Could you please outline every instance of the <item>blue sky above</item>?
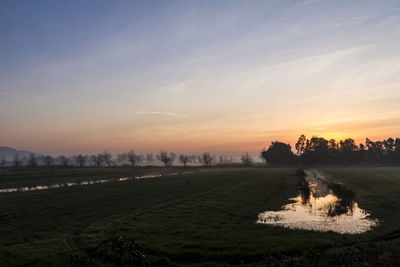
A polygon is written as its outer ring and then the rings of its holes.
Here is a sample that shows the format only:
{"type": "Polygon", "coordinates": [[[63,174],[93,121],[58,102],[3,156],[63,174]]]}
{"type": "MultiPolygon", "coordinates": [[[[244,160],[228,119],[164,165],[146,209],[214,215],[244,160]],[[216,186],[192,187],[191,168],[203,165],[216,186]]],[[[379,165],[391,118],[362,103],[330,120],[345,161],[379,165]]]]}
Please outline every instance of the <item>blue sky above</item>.
{"type": "Polygon", "coordinates": [[[359,138],[369,136],[378,138],[388,135],[400,135],[400,1],[66,1],[2,1],[0,11],[0,127],[0,140],[8,145],[51,153],[71,153],[100,151],[107,148],[113,151],[136,148],[140,151],[156,151],[162,148],[180,151],[210,151],[235,153],[245,150],[252,152],[259,151],[267,142],[277,139],[291,142],[302,133],[323,135],[340,138],[344,136],[359,138]]]}

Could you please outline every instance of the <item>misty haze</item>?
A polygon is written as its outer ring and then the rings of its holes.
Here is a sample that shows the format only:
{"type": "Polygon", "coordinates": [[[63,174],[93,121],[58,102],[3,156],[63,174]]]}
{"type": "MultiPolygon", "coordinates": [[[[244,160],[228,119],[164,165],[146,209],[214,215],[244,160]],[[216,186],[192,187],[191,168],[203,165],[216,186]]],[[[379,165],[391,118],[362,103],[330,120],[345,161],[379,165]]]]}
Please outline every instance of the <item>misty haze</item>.
{"type": "Polygon", "coordinates": [[[291,0],[249,0],[93,1],[2,0],[0,4],[0,266],[361,266],[400,266],[400,2],[396,0],[375,1],[291,0]]]}

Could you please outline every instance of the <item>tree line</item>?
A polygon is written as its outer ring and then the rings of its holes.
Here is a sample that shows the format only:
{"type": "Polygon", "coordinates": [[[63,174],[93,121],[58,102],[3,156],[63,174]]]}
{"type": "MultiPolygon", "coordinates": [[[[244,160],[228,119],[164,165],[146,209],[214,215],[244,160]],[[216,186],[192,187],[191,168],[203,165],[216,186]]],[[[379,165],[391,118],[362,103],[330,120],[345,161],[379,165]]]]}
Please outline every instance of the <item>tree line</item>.
{"type": "MultiPolygon", "coordinates": [[[[56,166],[73,167],[89,167],[87,166],[96,167],[128,166],[147,165],[152,165],[161,164],[167,167],[173,165],[180,164],[185,167],[190,164],[195,165],[203,165],[207,167],[214,165],[230,165],[236,163],[232,157],[222,156],[218,157],[207,152],[200,155],[192,154],[183,154],[169,153],[166,151],[162,150],[157,154],[138,154],[133,150],[128,151],[130,152],[114,155],[106,150],[102,153],[90,155],[77,154],[71,157],[64,156],[54,157],[47,155],[39,155],[32,153],[27,157],[21,158],[17,153],[11,161],[7,161],[6,157],[0,155],[0,167],[10,166],[17,167],[37,167],[41,166],[52,167],[56,166]]],[[[254,159],[247,153],[241,156],[240,159],[244,166],[250,166],[254,159]]]]}
{"type": "Polygon", "coordinates": [[[373,141],[366,137],[365,143],[356,144],[354,140],[350,138],[343,140],[337,141],[333,139],[328,140],[322,137],[314,136],[308,140],[305,135],[301,135],[298,139],[295,145],[295,154],[292,150],[292,147],[288,144],[283,143],[278,141],[272,142],[268,149],[264,150],[261,155],[268,165],[316,164],[400,164],[400,138],[390,138],[380,141],[373,141]]]}
{"type": "MultiPolygon", "coordinates": [[[[400,138],[390,138],[380,141],[373,141],[366,137],[365,143],[356,144],[354,140],[350,138],[343,140],[337,141],[333,139],[328,140],[317,136],[312,136],[309,140],[305,135],[301,135],[296,142],[293,150],[290,144],[277,141],[271,142],[270,146],[262,151],[260,156],[268,166],[279,165],[286,165],[303,164],[307,165],[318,164],[400,164],[400,138]]],[[[87,166],[104,167],[119,166],[154,165],[158,163],[167,166],[171,166],[177,163],[186,166],[190,164],[195,165],[203,165],[207,167],[213,165],[226,166],[240,163],[244,166],[251,166],[254,162],[254,158],[247,153],[241,155],[239,160],[226,156],[217,156],[205,151],[202,155],[188,154],[180,154],[172,153],[162,150],[157,154],[136,154],[133,149],[127,153],[118,154],[114,156],[106,150],[102,153],[90,155],[77,154],[71,157],[63,156],[56,157],[31,154],[27,157],[22,158],[16,153],[11,161],[7,161],[6,157],[0,155],[0,167],[10,166],[19,167],[26,166],[30,167],[45,166],[51,167],[56,166],[74,166],[83,167],[87,166]]]]}

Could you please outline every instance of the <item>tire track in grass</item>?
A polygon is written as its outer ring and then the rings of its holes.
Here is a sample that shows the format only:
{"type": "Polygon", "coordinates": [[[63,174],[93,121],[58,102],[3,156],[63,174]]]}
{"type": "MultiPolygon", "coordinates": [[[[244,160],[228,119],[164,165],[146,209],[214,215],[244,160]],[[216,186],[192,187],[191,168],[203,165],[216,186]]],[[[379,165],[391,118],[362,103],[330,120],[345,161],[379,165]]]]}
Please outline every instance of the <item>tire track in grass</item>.
{"type": "MultiPolygon", "coordinates": [[[[97,233],[102,232],[107,232],[106,229],[118,229],[126,227],[127,222],[132,222],[143,216],[147,214],[152,214],[164,209],[184,203],[188,201],[206,197],[225,190],[238,186],[238,184],[243,184],[248,183],[248,179],[245,179],[241,176],[228,184],[226,184],[226,179],[224,184],[220,186],[214,187],[198,193],[180,197],[169,200],[161,200],[154,203],[151,206],[141,210],[137,210],[132,214],[128,214],[124,216],[119,215],[115,215],[109,218],[107,222],[101,221],[95,222],[90,225],[80,232],[75,234],[78,235],[77,239],[81,239],[78,237],[84,235],[87,236],[92,236],[92,232],[96,235],[97,233]]],[[[192,175],[197,175],[200,173],[190,174],[192,175]]],[[[213,174],[217,175],[217,171],[213,174]]]]}

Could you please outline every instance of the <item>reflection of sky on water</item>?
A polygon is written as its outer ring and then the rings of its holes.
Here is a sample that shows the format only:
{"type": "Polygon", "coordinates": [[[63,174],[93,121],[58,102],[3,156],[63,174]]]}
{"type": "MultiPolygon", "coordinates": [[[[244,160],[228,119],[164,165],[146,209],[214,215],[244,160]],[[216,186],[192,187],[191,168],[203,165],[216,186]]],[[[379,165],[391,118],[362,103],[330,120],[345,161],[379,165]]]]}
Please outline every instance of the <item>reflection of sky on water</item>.
{"type": "Polygon", "coordinates": [[[332,216],[332,211],[337,209],[340,205],[341,201],[328,187],[329,184],[325,177],[315,172],[307,172],[306,180],[309,185],[311,193],[308,199],[305,202],[304,197],[301,193],[297,197],[289,199],[293,202],[283,206],[281,211],[267,211],[259,214],[257,223],[277,225],[293,229],[300,229],[322,231],[332,231],[344,234],[356,234],[365,232],[377,225],[377,220],[367,218],[370,215],[365,211],[359,208],[357,203],[353,200],[352,205],[345,206],[345,210],[336,216],[332,216]]]}
{"type": "Polygon", "coordinates": [[[185,172],[176,172],[164,174],[152,174],[140,176],[115,178],[96,180],[90,180],[78,182],[74,182],[64,183],[49,185],[39,185],[30,187],[26,187],[6,188],[0,189],[0,193],[6,193],[23,192],[43,190],[66,187],[88,185],[105,183],[110,182],[119,182],[134,179],[139,180],[137,179],[158,178],[156,177],[171,176],[182,175],[196,173],[193,171],[187,171],[185,172]]]}

